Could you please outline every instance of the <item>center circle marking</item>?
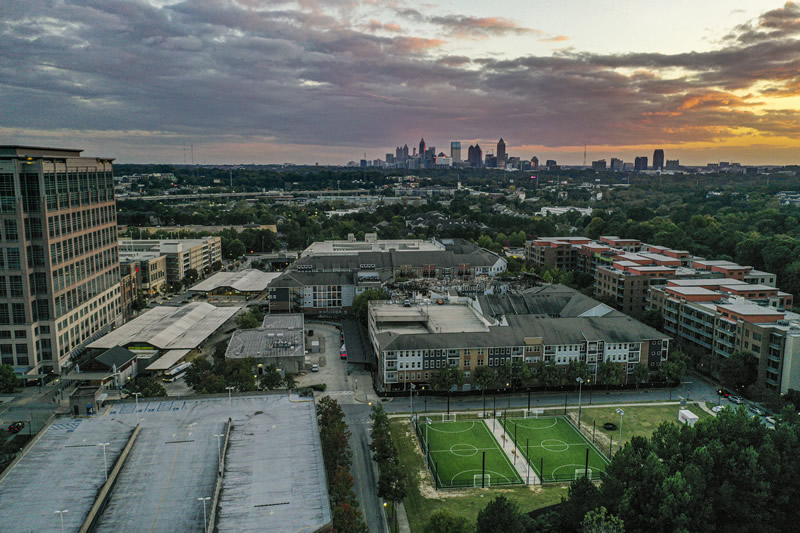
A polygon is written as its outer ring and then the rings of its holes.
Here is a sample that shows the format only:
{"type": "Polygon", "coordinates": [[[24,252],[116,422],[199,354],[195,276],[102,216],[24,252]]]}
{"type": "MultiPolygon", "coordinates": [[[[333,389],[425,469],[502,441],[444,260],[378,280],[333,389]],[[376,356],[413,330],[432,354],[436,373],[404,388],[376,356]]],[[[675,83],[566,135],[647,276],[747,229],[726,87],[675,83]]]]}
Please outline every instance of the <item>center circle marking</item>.
{"type": "Polygon", "coordinates": [[[569,450],[569,445],[561,440],[553,439],[546,439],[541,442],[541,447],[547,451],[556,452],[563,452],[569,450]]]}
{"type": "Polygon", "coordinates": [[[468,457],[476,455],[478,450],[474,445],[463,443],[458,443],[451,446],[450,451],[452,454],[462,457],[468,457]]]}

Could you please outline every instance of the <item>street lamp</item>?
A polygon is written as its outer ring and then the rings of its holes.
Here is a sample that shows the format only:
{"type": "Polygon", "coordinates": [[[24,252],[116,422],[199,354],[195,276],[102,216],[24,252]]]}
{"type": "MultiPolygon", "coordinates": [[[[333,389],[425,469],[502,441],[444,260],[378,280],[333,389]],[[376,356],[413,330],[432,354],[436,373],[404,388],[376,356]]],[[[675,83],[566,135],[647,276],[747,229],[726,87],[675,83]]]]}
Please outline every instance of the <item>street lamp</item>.
{"type": "Polygon", "coordinates": [[[578,428],[580,431],[581,423],[581,403],[582,385],[585,381],[580,377],[576,377],[576,382],[580,383],[579,384],[579,403],[578,408],[579,406],[578,421],[578,428]]]}
{"type": "Polygon", "coordinates": [[[221,443],[220,445],[221,438],[225,436],[224,434],[215,434],[214,437],[217,437],[218,453],[218,468],[221,463],[221,443]]]}
{"type": "Polygon", "coordinates": [[[620,416],[619,440],[619,450],[621,450],[622,446],[622,440],[621,436],[622,432],[623,417],[625,413],[623,409],[617,407],[616,411],[620,416]]]}
{"type": "MultiPolygon", "coordinates": [[[[511,396],[509,393],[508,398],[507,405],[507,409],[510,409],[510,402],[511,396]]],[[[510,382],[509,384],[507,381],[506,386],[507,393],[510,386],[510,382]]]]}
{"type": "Polygon", "coordinates": [[[228,386],[226,387],[225,387],[229,394],[229,406],[232,407],[232,397],[231,394],[233,389],[234,391],[235,387],[233,386],[228,386]]]}
{"type": "Polygon", "coordinates": [[[135,392],[131,394],[135,396],[135,412],[138,413],[138,398],[143,394],[140,392],[135,392]]]}
{"type": "Polygon", "coordinates": [[[197,500],[202,502],[203,506],[203,525],[204,523],[203,532],[207,531],[207,527],[206,508],[206,502],[207,502],[212,498],[208,497],[203,497],[205,498],[197,498],[197,500]]]}
{"type": "Polygon", "coordinates": [[[102,447],[103,451],[104,465],[104,470],[106,482],[108,479],[107,464],[106,451],[106,447],[110,445],[111,444],[107,442],[105,443],[99,443],[96,445],[102,447]]]}
{"type": "Polygon", "coordinates": [[[64,514],[68,512],[68,510],[58,510],[54,512],[54,514],[58,514],[60,516],[61,528],[61,533],[65,532],[64,531],[64,529],[63,514],[64,514]]]}

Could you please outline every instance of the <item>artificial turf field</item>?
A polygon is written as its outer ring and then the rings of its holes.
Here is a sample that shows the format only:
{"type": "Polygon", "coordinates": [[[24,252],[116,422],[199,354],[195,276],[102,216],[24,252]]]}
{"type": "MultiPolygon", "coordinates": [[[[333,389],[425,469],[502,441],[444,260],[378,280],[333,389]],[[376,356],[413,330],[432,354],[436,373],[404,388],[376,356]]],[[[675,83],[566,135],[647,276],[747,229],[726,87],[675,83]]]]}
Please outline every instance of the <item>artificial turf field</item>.
{"type": "Polygon", "coordinates": [[[488,482],[490,486],[502,484],[524,483],[518,473],[498,444],[495,438],[482,420],[471,420],[460,422],[439,422],[427,423],[420,419],[419,429],[423,450],[428,452],[432,464],[434,463],[440,487],[480,487],[480,476],[483,470],[483,452],[485,452],[485,472],[489,475],[488,482]]]}
{"type": "Polygon", "coordinates": [[[512,443],[515,436],[516,427],[516,443],[522,457],[526,457],[526,443],[530,462],[535,471],[544,482],[563,481],[570,481],[576,478],[576,471],[584,471],[586,460],[586,450],[589,450],[589,468],[593,476],[605,471],[608,461],[578,430],[563,417],[544,417],[540,418],[518,418],[498,419],[498,422],[504,423],[506,432],[512,443]]]}

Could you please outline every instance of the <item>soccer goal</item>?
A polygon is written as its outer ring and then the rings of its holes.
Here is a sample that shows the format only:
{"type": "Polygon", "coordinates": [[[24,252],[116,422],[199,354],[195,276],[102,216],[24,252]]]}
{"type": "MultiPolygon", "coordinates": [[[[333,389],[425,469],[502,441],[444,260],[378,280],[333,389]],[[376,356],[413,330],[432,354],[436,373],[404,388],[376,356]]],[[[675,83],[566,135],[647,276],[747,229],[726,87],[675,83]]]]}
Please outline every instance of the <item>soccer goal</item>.
{"type": "Polygon", "coordinates": [[[484,475],[480,474],[476,474],[474,477],[474,487],[477,488],[486,487],[490,487],[490,474],[486,474],[484,475]]]}
{"type": "Polygon", "coordinates": [[[456,413],[452,413],[446,414],[448,413],[443,413],[442,416],[442,422],[456,422],[456,413]]]}
{"type": "Polygon", "coordinates": [[[575,469],[575,480],[585,477],[590,480],[592,479],[592,469],[590,468],[588,469],[583,468],[579,469],[575,469]]]}

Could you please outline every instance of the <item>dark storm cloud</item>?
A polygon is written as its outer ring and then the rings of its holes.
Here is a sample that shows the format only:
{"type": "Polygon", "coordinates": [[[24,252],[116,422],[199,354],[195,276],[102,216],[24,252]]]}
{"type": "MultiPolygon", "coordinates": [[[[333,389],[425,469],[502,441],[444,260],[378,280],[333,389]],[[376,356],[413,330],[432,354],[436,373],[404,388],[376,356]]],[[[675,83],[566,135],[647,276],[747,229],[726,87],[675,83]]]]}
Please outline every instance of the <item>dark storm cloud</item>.
{"type": "Polygon", "coordinates": [[[797,112],[762,112],[755,103],[758,95],[795,96],[800,86],[800,44],[797,40],[798,7],[792,3],[766,13],[737,32],[717,50],[676,54],[636,53],[604,55],[565,50],[549,56],[526,55],[511,59],[449,55],[448,41],[492,35],[542,35],[506,20],[444,15],[430,17],[410,9],[396,11],[403,20],[435,25],[440,32],[426,37],[406,32],[400,24],[352,17],[355,2],[261,2],[251,1],[185,2],[163,7],[132,0],[79,0],[60,2],[10,0],[0,4],[0,51],[0,98],[6,103],[0,128],[153,131],[156,138],[178,139],[198,135],[210,140],[271,138],[286,144],[365,146],[403,143],[423,132],[428,139],[513,137],[515,144],[579,145],[584,143],[627,144],[700,141],[724,137],[731,128],[748,128],[766,135],[800,135],[797,112]]]}

